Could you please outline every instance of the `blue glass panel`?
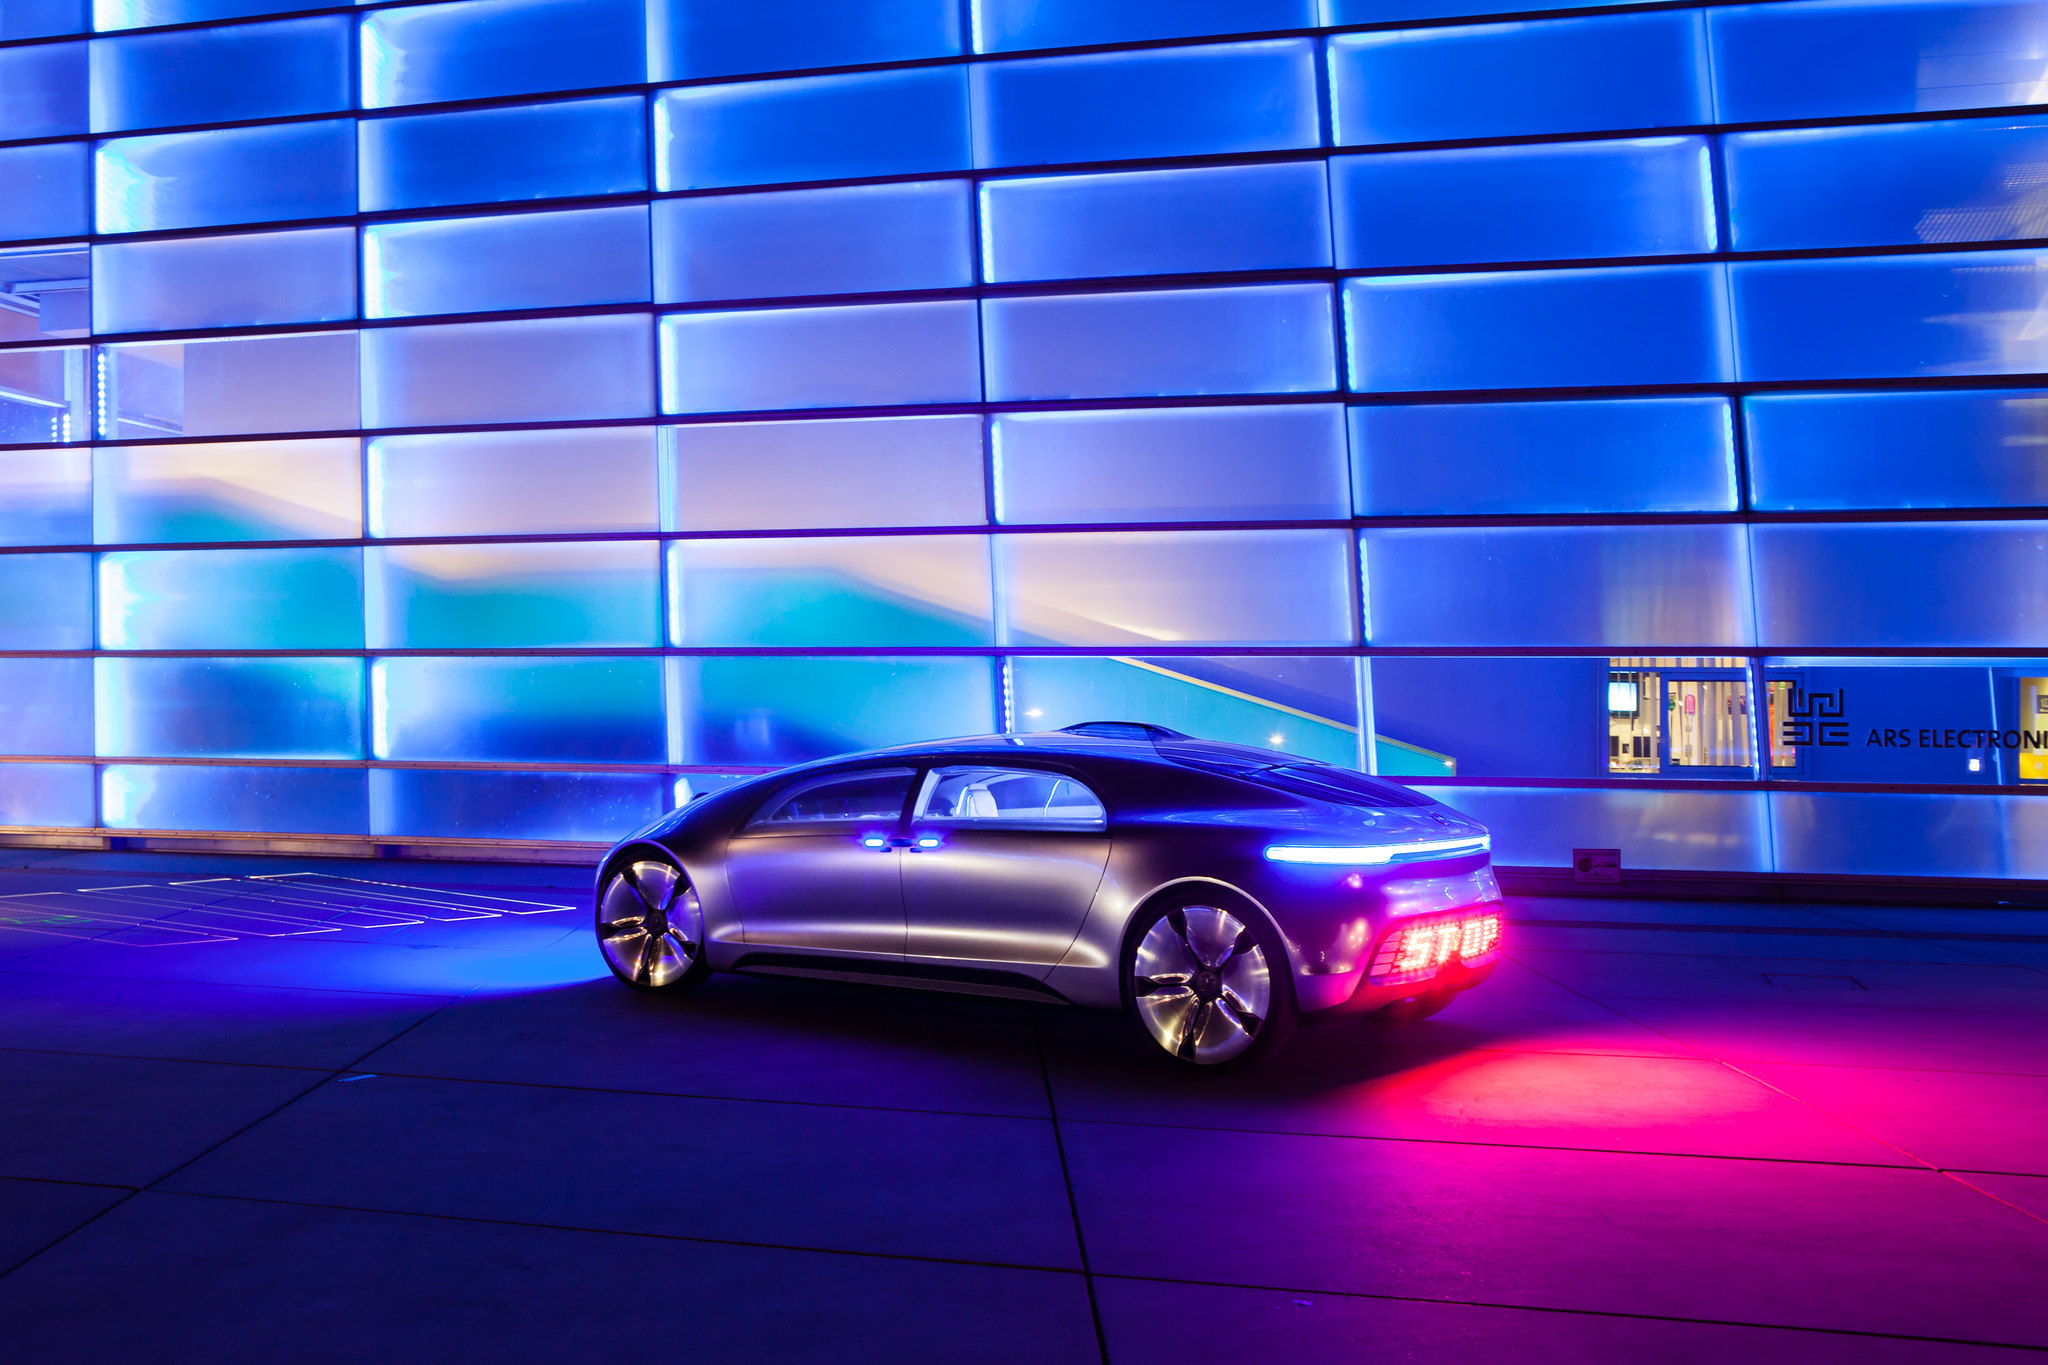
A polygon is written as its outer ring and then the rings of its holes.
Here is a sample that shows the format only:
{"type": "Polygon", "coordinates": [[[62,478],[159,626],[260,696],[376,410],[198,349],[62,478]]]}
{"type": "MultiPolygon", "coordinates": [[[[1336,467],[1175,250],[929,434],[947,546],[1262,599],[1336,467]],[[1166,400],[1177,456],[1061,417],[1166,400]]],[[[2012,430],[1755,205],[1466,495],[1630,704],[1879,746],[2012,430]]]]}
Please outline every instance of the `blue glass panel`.
{"type": "Polygon", "coordinates": [[[654,106],[656,189],[673,190],[832,179],[891,176],[963,169],[969,164],[966,75],[959,68],[934,68],[688,88],[661,92],[654,106]]]}
{"type": "Polygon", "coordinates": [[[973,67],[975,166],[990,167],[1267,151],[1320,146],[1315,46],[1312,40],[1274,40],[1263,42],[988,63],[973,67]]]}
{"type": "Polygon", "coordinates": [[[182,342],[145,342],[104,347],[100,353],[105,385],[102,436],[120,439],[147,439],[175,435],[205,436],[268,432],[346,430],[357,427],[357,339],[352,331],[182,342]]]}
{"type": "Polygon", "coordinates": [[[643,302],[650,298],[648,215],[644,206],[374,225],[364,229],[364,298],[368,317],[386,317],[643,302]]]}
{"type": "Polygon", "coordinates": [[[371,427],[485,423],[537,422],[643,416],[653,413],[651,322],[644,316],[597,316],[378,329],[363,333],[363,422],[371,427]]]}
{"type": "Polygon", "coordinates": [[[374,756],[382,759],[482,761],[662,763],[665,751],[661,662],[654,658],[408,658],[379,659],[373,664],[374,756]]]}
{"type": "Polygon", "coordinates": [[[85,43],[62,43],[0,49],[0,140],[52,137],[88,131],[88,68],[85,43]]]}
{"type": "Polygon", "coordinates": [[[1670,526],[1380,529],[1363,531],[1369,642],[1387,646],[1744,646],[1750,643],[1750,605],[1747,556],[1740,526],[1670,526]]]}
{"type": "Polygon", "coordinates": [[[1967,522],[1914,524],[1766,525],[1752,527],[1759,625],[1765,644],[1804,647],[2037,647],[2048,638],[2048,522],[1967,522]]]}
{"type": "Polygon", "coordinates": [[[2001,119],[1776,131],[1730,135],[1724,141],[1734,248],[1756,250],[2000,240],[2040,236],[2038,194],[2031,177],[2048,156],[2048,119],[2001,119]]]}
{"type": "Polygon", "coordinates": [[[639,647],[658,644],[658,554],[652,541],[376,547],[365,551],[368,639],[371,648],[495,648],[569,646],[639,647]]]}
{"type": "Polygon", "coordinates": [[[1350,412],[1358,515],[1393,516],[1722,511],[1736,508],[1731,409],[1722,397],[1602,401],[1357,407],[1350,412]]]}
{"type": "Polygon", "coordinates": [[[93,724],[92,660],[73,658],[0,658],[0,755],[83,755],[93,753],[93,724]]]}
{"type": "Polygon", "coordinates": [[[92,501],[91,458],[89,448],[82,447],[0,452],[0,545],[74,545],[91,541],[92,501]]]}
{"type": "Polygon", "coordinates": [[[359,659],[225,659],[101,658],[94,661],[96,752],[103,756],[347,759],[364,756],[364,665],[359,659]]]}
{"type": "Polygon", "coordinates": [[[1230,288],[992,299],[984,301],[989,399],[996,400],[1326,391],[1336,386],[1330,289],[1319,283],[1230,288]]]}
{"type": "Polygon", "coordinates": [[[995,545],[1003,643],[1141,646],[1145,644],[1342,645],[1357,640],[1357,617],[1347,533],[1336,530],[1039,533],[998,536],[995,545]]]}
{"type": "Polygon", "coordinates": [[[495,840],[508,839],[612,843],[663,813],[668,779],[659,774],[605,773],[446,771],[415,769],[376,769],[370,773],[371,832],[379,837],[402,836],[495,840]]]}
{"type": "Polygon", "coordinates": [[[638,192],[646,189],[645,101],[636,96],[367,120],[360,123],[362,210],[377,211],[638,192]]]}
{"type": "Polygon", "coordinates": [[[669,545],[670,643],[689,646],[884,647],[988,644],[992,638],[988,547],[984,536],[810,537],[675,541],[669,545]]]}
{"type": "Polygon", "coordinates": [[[677,725],[673,761],[685,763],[778,766],[866,748],[996,731],[994,671],[987,658],[710,657],[669,659],[677,725]]]}
{"type": "Polygon", "coordinates": [[[2048,798],[2021,795],[1971,796],[1895,793],[1819,793],[1779,791],[1771,794],[1772,832],[1779,871],[1809,874],[1890,877],[2039,878],[2042,873],[2037,832],[2048,815],[2048,798]]]}
{"type": "Polygon", "coordinates": [[[416,435],[377,438],[369,443],[367,499],[370,534],[379,538],[658,530],[655,432],[648,427],[416,435]]]}
{"type": "Polygon", "coordinates": [[[7,0],[0,7],[0,39],[10,40],[53,36],[84,32],[89,28],[86,0],[7,0]]]}
{"type": "Polygon", "coordinates": [[[346,227],[101,245],[93,248],[93,328],[101,334],[346,320],[356,317],[356,234],[346,227]]]}
{"type": "Polygon", "coordinates": [[[0,240],[21,240],[81,235],[89,231],[90,190],[88,185],[89,145],[78,143],[0,148],[0,240]]]}
{"type": "Polygon", "coordinates": [[[645,79],[645,25],[641,0],[461,0],[457,3],[379,10],[361,22],[362,105],[367,108],[637,84],[645,79]]]}
{"type": "Polygon", "coordinates": [[[308,7],[304,0],[91,0],[94,29],[100,32],[256,16],[308,7]]]}
{"type": "Polygon", "coordinates": [[[1023,178],[983,182],[981,207],[984,271],[991,282],[1327,266],[1331,261],[1329,208],[1324,167],[1311,162],[1114,174],[1023,178]]]}
{"type": "Polygon", "coordinates": [[[1123,720],[1162,725],[1205,739],[1253,746],[1357,768],[1359,764],[1357,660],[1338,657],[1282,658],[1216,658],[1177,656],[1151,658],[1026,657],[1008,659],[1014,728],[1022,732],[1045,731],[1088,720],[1123,720]]]}
{"type": "Polygon", "coordinates": [[[172,766],[110,763],[102,771],[102,818],[108,828],[350,835],[367,834],[366,774],[362,770],[225,766],[172,766]]]}
{"type": "Polygon", "coordinates": [[[1750,872],[1774,870],[1765,794],[1759,792],[1659,790],[1533,790],[1498,787],[1431,786],[1429,794],[1486,824],[1494,836],[1493,852],[1497,865],[1564,869],[1572,866],[1576,847],[1618,847],[1625,867],[1750,872]]]}
{"type": "Polygon", "coordinates": [[[1599,701],[1605,697],[1609,666],[1606,658],[1474,657],[1439,658],[1394,656],[1371,659],[1370,674],[1374,721],[1380,736],[1448,758],[1456,776],[1499,778],[1598,778],[1607,776],[1607,722],[1599,701]],[[1499,723],[1498,698],[1512,697],[1516,720],[1507,726],[1499,723]]]}
{"type": "Polygon", "coordinates": [[[85,347],[0,350],[0,443],[66,443],[90,437],[85,347]]]}
{"type": "Polygon", "coordinates": [[[1741,377],[1748,380],[1825,379],[1926,375],[2033,373],[2048,369],[2048,337],[2032,320],[2048,302],[2048,256],[2032,250],[1895,257],[1741,263],[1730,267],[1741,377]]]}
{"type": "Polygon", "coordinates": [[[981,52],[1010,51],[1236,33],[1250,33],[1314,27],[1319,23],[1317,0],[974,0],[975,48],[981,52]]]}
{"type": "Polygon", "coordinates": [[[90,649],[93,609],[90,555],[72,554],[0,554],[0,649],[43,650],[90,649]]]}
{"type": "Polygon", "coordinates": [[[0,825],[19,827],[93,828],[95,824],[95,770],[90,764],[0,764],[0,825]]]}
{"type": "Polygon", "coordinates": [[[352,649],[363,645],[361,551],[351,548],[115,552],[103,554],[99,563],[99,647],[109,649],[352,649]]]}
{"type": "Polygon", "coordinates": [[[352,122],[332,121],[117,139],[97,145],[95,177],[98,231],[107,233],[199,227],[290,219],[346,216],[355,212],[354,139],[352,122]]]}
{"type": "Polygon", "coordinates": [[[1339,35],[1328,42],[1334,140],[1339,146],[1695,125],[1713,122],[1705,75],[1700,19],[1694,11],[1667,12],[1339,35]]]}
{"type": "Polygon", "coordinates": [[[884,305],[672,315],[661,320],[664,412],[701,412],[979,401],[981,394],[977,324],[973,302],[963,300],[884,305]]]}
{"type": "Polygon", "coordinates": [[[1756,122],[1902,112],[1982,108],[2038,102],[2040,54],[2048,29],[2048,9],[2030,0],[1957,3],[1953,0],[1875,0],[1874,4],[1823,0],[1818,3],[1762,4],[1709,10],[1718,113],[1723,122],[1756,122]]]}
{"type": "Polygon", "coordinates": [[[1330,405],[1275,407],[1182,408],[1160,410],[1010,413],[992,419],[998,519],[1009,524],[1339,518],[1350,515],[1342,409],[1330,405]]]}
{"type": "Polygon", "coordinates": [[[2003,691],[2015,704],[2022,700],[2017,687],[2006,690],[1983,664],[1951,664],[1929,659],[1887,664],[1882,661],[1830,662],[1801,660],[1795,669],[1771,664],[1765,677],[1773,687],[1770,723],[1777,725],[1779,742],[1773,776],[1803,782],[1927,783],[1986,786],[2012,779],[2015,756],[2003,746],[1984,746],[1985,734],[1959,741],[1947,732],[1962,729],[1986,731],[2016,724],[2039,733],[2048,726],[2048,718],[2020,715],[1995,704],[2003,691]],[[1786,710],[1792,698],[1776,690],[1783,683],[1807,693],[1798,711],[1811,718],[1817,711],[1841,716],[1843,734],[1822,734],[1810,719],[1800,736],[1786,710]],[[1915,743],[1916,732],[1931,727],[1930,743],[1915,743]],[[1813,743],[1820,739],[1847,739],[1847,743],[1813,743]],[[1790,737],[1806,741],[1795,746],[1781,743],[1790,737]]]}
{"type": "Polygon", "coordinates": [[[1704,138],[1676,137],[1382,154],[1333,158],[1331,169],[1339,266],[1349,268],[1701,253],[1715,251],[1717,241],[1710,152],[1704,138]]]}
{"type": "Polygon", "coordinates": [[[647,0],[650,31],[649,51],[650,79],[656,82],[772,71],[904,61],[953,55],[961,50],[958,0],[781,0],[775,5],[705,4],[698,0],[647,0]]]}
{"type": "Polygon", "coordinates": [[[1367,278],[1347,281],[1344,288],[1350,388],[1362,392],[1524,388],[1716,382],[1730,378],[1721,267],[1703,265],[1367,278]]]}
{"type": "MultiPolygon", "coordinates": [[[[1498,14],[1504,11],[1498,0],[1322,0],[1323,25],[1340,26],[1409,22],[1429,19],[1498,14]]],[[[1600,4],[1621,4],[1628,0],[1599,0],[1600,4]]]]}
{"type": "Polygon", "coordinates": [[[92,131],[99,132],[262,119],[352,108],[350,39],[353,20],[345,15],[269,23],[99,39],[91,43],[92,131]]]}
{"type": "Polygon", "coordinates": [[[656,301],[675,302],[963,287],[973,283],[969,189],[965,182],[939,181],[666,200],[654,204],[656,301]]]}
{"type": "Polygon", "coordinates": [[[2048,395],[2037,389],[1954,393],[1754,395],[1745,400],[1752,499],[1758,510],[1795,511],[1876,508],[1959,508],[2048,505],[2048,462],[2041,453],[2048,440],[2048,395]]]}
{"type": "Polygon", "coordinates": [[[984,519],[982,418],[969,415],[700,424],[664,428],[664,530],[697,530],[981,524],[984,519]]]}
{"type": "Polygon", "coordinates": [[[95,538],[101,544],[161,542],[352,538],[361,534],[361,466],[356,438],[322,440],[108,446],[94,452],[95,538]]]}

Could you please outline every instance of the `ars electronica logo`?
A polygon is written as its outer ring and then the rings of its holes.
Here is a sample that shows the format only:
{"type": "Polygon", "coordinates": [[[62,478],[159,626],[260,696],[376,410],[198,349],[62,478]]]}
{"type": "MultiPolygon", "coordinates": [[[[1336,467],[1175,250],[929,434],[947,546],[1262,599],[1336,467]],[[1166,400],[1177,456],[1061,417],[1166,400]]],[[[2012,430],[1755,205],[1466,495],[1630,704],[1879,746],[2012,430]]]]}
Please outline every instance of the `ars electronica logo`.
{"type": "Polygon", "coordinates": [[[1848,722],[1845,717],[1846,689],[1810,692],[1796,684],[1789,687],[1780,735],[1781,743],[1786,747],[1848,747],[1848,722]]]}

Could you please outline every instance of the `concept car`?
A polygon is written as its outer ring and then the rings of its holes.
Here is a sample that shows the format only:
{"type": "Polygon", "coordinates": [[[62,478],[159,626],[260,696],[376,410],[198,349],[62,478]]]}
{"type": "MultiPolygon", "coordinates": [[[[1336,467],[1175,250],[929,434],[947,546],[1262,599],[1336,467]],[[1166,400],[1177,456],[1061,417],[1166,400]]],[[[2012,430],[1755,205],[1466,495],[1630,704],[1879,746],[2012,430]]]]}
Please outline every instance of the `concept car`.
{"type": "Polygon", "coordinates": [[[1162,727],[1099,721],[1049,733],[976,737],[860,753],[771,773],[703,796],[617,844],[602,862],[596,886],[596,937],[618,980],[641,990],[686,991],[716,970],[857,980],[1128,1011],[1168,1055],[1192,1066],[1244,1065],[1277,1049],[1300,1018],[1343,1012],[1432,1013],[1491,973],[1501,951],[1503,918],[1484,827],[1427,797],[1382,779],[1286,754],[1192,739],[1162,727]]]}

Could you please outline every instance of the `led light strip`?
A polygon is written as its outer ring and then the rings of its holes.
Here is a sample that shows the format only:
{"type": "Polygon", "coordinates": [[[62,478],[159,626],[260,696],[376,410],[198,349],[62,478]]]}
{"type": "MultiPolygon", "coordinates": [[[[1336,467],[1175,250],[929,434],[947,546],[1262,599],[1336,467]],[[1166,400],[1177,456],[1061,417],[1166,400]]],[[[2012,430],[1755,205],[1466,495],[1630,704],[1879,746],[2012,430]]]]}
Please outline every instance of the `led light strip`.
{"type": "Polygon", "coordinates": [[[1264,850],[1267,860],[1285,863],[1319,865],[1382,865],[1398,861],[1411,861],[1429,856],[1485,853],[1490,850],[1490,836],[1482,835],[1475,838],[1440,840],[1407,844],[1372,846],[1309,846],[1273,845],[1264,850]]]}

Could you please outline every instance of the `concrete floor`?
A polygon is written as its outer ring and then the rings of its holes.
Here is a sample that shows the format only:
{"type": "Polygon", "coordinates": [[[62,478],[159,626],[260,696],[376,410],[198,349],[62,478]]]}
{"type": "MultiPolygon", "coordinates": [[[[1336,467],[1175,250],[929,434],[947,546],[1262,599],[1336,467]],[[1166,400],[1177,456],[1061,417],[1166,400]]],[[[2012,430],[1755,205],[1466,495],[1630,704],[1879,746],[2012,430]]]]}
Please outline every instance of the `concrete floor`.
{"type": "Polygon", "coordinates": [[[719,978],[686,999],[645,999],[610,982],[587,939],[581,869],[293,863],[292,867],[462,891],[364,906],[341,883],[158,889],[182,878],[285,871],[274,859],[9,852],[0,873],[0,1351],[10,1361],[467,1360],[1174,1361],[1979,1361],[2048,1348],[2048,914],[1549,900],[1519,901],[1509,963],[1438,1019],[1398,1030],[1360,1022],[1306,1031],[1270,1071],[1225,1077],[1175,1073],[1110,1018],[1004,1003],[797,982],[719,978]]]}

